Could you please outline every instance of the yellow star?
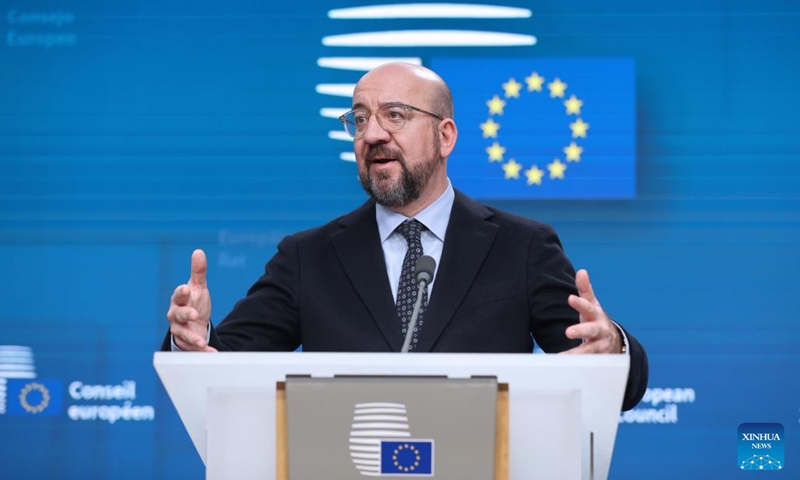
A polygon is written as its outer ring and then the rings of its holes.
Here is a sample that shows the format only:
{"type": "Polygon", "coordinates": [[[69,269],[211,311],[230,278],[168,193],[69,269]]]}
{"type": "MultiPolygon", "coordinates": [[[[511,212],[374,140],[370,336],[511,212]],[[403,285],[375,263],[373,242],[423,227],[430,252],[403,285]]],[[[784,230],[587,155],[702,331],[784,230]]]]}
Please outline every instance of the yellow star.
{"type": "Polygon", "coordinates": [[[558,159],[557,158],[551,163],[547,167],[550,173],[550,179],[564,179],[564,173],[567,168],[567,165],[563,163],[558,159]]]}
{"type": "Polygon", "coordinates": [[[525,79],[527,86],[528,91],[542,91],[542,86],[545,80],[544,77],[539,76],[537,72],[533,72],[530,76],[526,77],[525,79]]]}
{"type": "Polygon", "coordinates": [[[519,92],[522,87],[522,84],[518,83],[514,78],[510,78],[508,82],[502,84],[503,90],[504,88],[506,98],[519,98],[519,92]]]}
{"type": "Polygon", "coordinates": [[[559,97],[563,98],[568,85],[564,83],[557,77],[555,80],[547,85],[550,91],[551,98],[559,97]]]}
{"type": "Polygon", "coordinates": [[[493,119],[489,118],[486,123],[481,123],[480,127],[483,132],[483,138],[497,138],[497,133],[501,126],[500,124],[496,123],[493,119]]]}
{"type": "Polygon", "coordinates": [[[530,185],[536,184],[537,185],[542,185],[542,178],[545,172],[537,167],[538,166],[534,165],[532,167],[524,172],[527,178],[527,184],[530,185]]]}
{"type": "Polygon", "coordinates": [[[486,152],[489,156],[489,162],[501,162],[503,159],[503,154],[505,153],[506,149],[499,144],[496,140],[490,147],[486,148],[486,152]]]}
{"type": "Polygon", "coordinates": [[[580,117],[576,121],[570,124],[570,129],[572,130],[572,134],[573,138],[585,138],[588,130],[591,124],[585,123],[580,117]]]}
{"type": "Polygon", "coordinates": [[[495,114],[502,115],[504,107],[507,103],[495,94],[492,99],[486,102],[486,104],[489,108],[489,115],[493,115],[495,114]]]}
{"type": "Polygon", "coordinates": [[[518,163],[513,159],[510,159],[508,163],[504,164],[502,167],[505,173],[505,179],[518,179],[520,170],[522,169],[522,165],[518,163]]]}
{"type": "Polygon", "coordinates": [[[569,99],[563,102],[566,108],[567,115],[573,114],[580,115],[580,110],[583,105],[583,101],[580,100],[573,94],[569,99]]]}
{"type": "Polygon", "coordinates": [[[563,150],[566,156],[566,159],[568,162],[573,161],[580,162],[580,156],[583,152],[583,148],[579,146],[573,141],[570,145],[564,148],[563,150]]]}

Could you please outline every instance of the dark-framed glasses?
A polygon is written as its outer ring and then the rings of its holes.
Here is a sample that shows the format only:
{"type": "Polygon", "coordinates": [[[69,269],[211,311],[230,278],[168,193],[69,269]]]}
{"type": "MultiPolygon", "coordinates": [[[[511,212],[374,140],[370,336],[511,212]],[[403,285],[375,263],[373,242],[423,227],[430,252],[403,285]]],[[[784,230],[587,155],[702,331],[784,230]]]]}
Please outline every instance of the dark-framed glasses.
{"type": "MultiPolygon", "coordinates": [[[[436,114],[410,105],[399,103],[390,103],[382,106],[375,112],[376,118],[380,126],[386,131],[391,133],[399,131],[404,127],[408,120],[410,113],[414,111],[432,116],[442,121],[444,118],[436,114]]],[[[356,138],[363,136],[369,123],[370,117],[374,114],[366,109],[355,109],[345,113],[339,117],[346,131],[351,137],[356,138]]]]}

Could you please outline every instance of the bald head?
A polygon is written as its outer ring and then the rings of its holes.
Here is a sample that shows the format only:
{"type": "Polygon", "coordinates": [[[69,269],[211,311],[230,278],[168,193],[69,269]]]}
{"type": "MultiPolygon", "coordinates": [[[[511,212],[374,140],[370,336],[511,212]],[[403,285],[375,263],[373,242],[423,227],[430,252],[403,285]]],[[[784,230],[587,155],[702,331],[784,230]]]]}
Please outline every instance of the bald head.
{"type": "Polygon", "coordinates": [[[393,62],[381,65],[366,73],[359,81],[354,91],[354,97],[363,92],[379,93],[387,102],[394,101],[391,97],[419,98],[423,104],[414,106],[427,109],[445,118],[452,118],[454,114],[452,95],[448,86],[440,76],[431,70],[422,66],[406,63],[393,62]]]}

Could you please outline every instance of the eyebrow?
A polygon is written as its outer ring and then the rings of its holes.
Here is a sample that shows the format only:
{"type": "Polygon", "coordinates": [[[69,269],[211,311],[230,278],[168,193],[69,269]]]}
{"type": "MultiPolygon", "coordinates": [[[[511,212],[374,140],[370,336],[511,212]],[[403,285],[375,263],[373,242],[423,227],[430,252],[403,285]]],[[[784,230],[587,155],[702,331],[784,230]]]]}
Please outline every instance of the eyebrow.
{"type": "MultiPolygon", "coordinates": [[[[391,101],[380,104],[378,108],[381,108],[387,105],[407,105],[403,102],[397,101],[391,101]]],[[[367,108],[365,104],[360,102],[357,103],[353,104],[354,105],[350,108],[353,110],[361,109],[365,109],[367,108]]]]}

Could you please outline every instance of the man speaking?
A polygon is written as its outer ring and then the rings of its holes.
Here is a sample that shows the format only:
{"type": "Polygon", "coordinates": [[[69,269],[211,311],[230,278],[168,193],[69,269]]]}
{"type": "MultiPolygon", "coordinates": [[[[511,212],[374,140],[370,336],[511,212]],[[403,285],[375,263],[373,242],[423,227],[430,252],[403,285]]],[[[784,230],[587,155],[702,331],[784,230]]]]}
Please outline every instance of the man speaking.
{"type": "Polygon", "coordinates": [[[211,302],[206,280],[207,260],[201,249],[192,254],[190,280],[175,289],[167,316],[171,327],[162,350],[225,351],[292,351],[302,344],[304,351],[443,352],[532,352],[534,340],[545,352],[629,354],[632,362],[622,409],[632,409],[645,393],[648,376],[647,356],[635,337],[610,320],[596,298],[586,270],[575,271],[563,251],[560,240],[550,226],[479,204],[452,187],[447,175],[447,163],[458,137],[449,87],[436,73],[417,65],[390,62],[363,75],[353,92],[353,109],[340,117],[346,130],[353,138],[360,182],[371,198],[357,209],[322,226],[286,237],[251,290],[216,327],[211,324],[211,302]],[[420,258],[430,258],[421,262],[431,278],[422,283],[417,266],[420,258]]]}

